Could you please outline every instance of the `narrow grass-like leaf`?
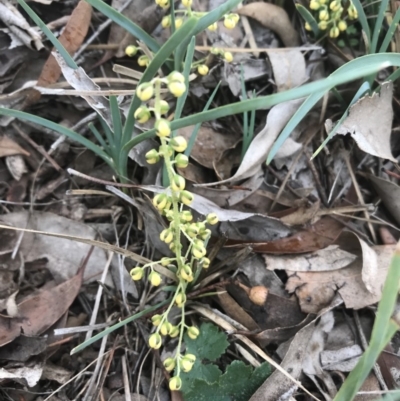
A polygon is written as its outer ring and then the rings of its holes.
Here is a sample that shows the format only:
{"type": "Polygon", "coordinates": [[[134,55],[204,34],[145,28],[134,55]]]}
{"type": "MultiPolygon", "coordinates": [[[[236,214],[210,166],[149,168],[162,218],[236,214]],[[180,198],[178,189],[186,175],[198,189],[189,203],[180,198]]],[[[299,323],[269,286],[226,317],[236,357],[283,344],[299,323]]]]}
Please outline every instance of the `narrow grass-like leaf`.
{"type": "Polygon", "coordinates": [[[381,0],[380,4],[379,11],[376,18],[374,27],[373,32],[372,40],[370,48],[370,53],[372,54],[376,53],[378,40],[379,38],[387,8],[389,0],[381,0]]]}
{"type": "Polygon", "coordinates": [[[272,160],[280,148],[283,144],[300,122],[306,115],[324,95],[326,91],[322,90],[314,93],[309,96],[302,104],[295,113],[289,121],[273,145],[268,155],[266,163],[269,164],[272,160]]]}
{"type": "Polygon", "coordinates": [[[223,2],[220,6],[209,12],[201,18],[200,18],[196,27],[194,31],[193,35],[196,35],[203,31],[208,27],[221,18],[239,4],[243,0],[230,0],[223,2]]]}
{"type": "Polygon", "coordinates": [[[317,21],[315,19],[313,15],[309,12],[307,8],[300,4],[296,4],[296,8],[299,13],[304,20],[309,24],[313,32],[315,37],[319,37],[320,32],[317,21]]]}
{"type": "MultiPolygon", "coordinates": [[[[243,115],[243,130],[242,135],[243,137],[242,141],[241,160],[243,160],[243,158],[246,152],[251,140],[249,141],[248,137],[249,127],[248,116],[248,112],[244,112],[243,115]]],[[[247,96],[244,77],[243,65],[241,63],[241,75],[240,73],[241,82],[242,100],[247,100],[247,96]]]]}
{"type": "Polygon", "coordinates": [[[398,246],[392,259],[391,263],[384,286],[382,290],[382,297],[379,303],[374,325],[369,346],[361,358],[340,389],[333,401],[345,401],[352,400],[372,369],[373,365],[380,354],[393,335],[400,327],[391,317],[394,311],[397,299],[399,289],[400,271],[400,250],[398,246]]]}
{"type": "Polygon", "coordinates": [[[58,51],[64,59],[69,67],[77,70],[78,66],[70,55],[64,47],[58,40],[55,36],[47,26],[33,10],[28,6],[24,0],[18,0],[18,2],[21,6],[27,13],[29,16],[35,23],[43,32],[53,45],[58,51]]]}
{"type": "Polygon", "coordinates": [[[105,336],[122,327],[129,323],[130,323],[146,315],[147,314],[156,310],[167,304],[170,300],[169,299],[161,302],[138,313],[137,313],[106,329],[89,339],[84,342],[71,350],[70,354],[72,355],[78,353],[84,349],[88,346],[101,339],[105,336]]]}
{"type": "Polygon", "coordinates": [[[187,98],[189,87],[189,77],[195,49],[195,38],[196,37],[192,36],[190,43],[187,49],[186,57],[183,72],[185,78],[186,90],[182,96],[178,98],[175,110],[174,118],[175,120],[180,118],[182,113],[183,108],[187,98]]]}
{"type": "MultiPolygon", "coordinates": [[[[251,109],[249,128],[249,146],[254,136],[255,127],[255,123],[256,111],[254,108],[252,111],[251,109]]],[[[252,97],[253,98],[257,97],[256,96],[255,90],[254,92],[253,90],[252,97]]]]}
{"type": "Polygon", "coordinates": [[[4,115],[17,118],[23,120],[29,121],[33,123],[37,124],[55,131],[79,143],[87,148],[92,151],[112,166],[112,162],[108,155],[97,145],[92,142],[83,136],[61,125],[48,120],[41,117],[36,116],[32,114],[21,111],[4,108],[0,107],[0,115],[4,115]]]}
{"type": "Polygon", "coordinates": [[[367,46],[366,53],[368,54],[370,53],[371,41],[371,35],[369,26],[366,14],[365,13],[363,6],[360,1],[361,0],[352,0],[352,2],[357,11],[358,15],[358,19],[365,34],[368,42],[366,45],[367,46]]]}
{"type": "Polygon", "coordinates": [[[104,139],[93,123],[89,123],[88,127],[96,138],[97,140],[100,144],[105,150],[107,153],[109,150],[109,148],[104,139]]]}
{"type": "Polygon", "coordinates": [[[351,106],[357,102],[365,93],[369,92],[371,88],[369,82],[365,81],[361,86],[356,93],[349,105],[346,109],[342,116],[324,141],[314,153],[310,159],[314,159],[326,145],[336,134],[337,131],[340,126],[347,117],[351,106]]]}
{"type": "MultiPolygon", "coordinates": [[[[231,115],[259,109],[267,109],[279,103],[308,96],[316,92],[328,91],[337,86],[375,73],[384,68],[392,66],[400,66],[400,54],[384,53],[364,56],[357,58],[345,64],[325,79],[314,82],[282,92],[275,94],[248,100],[227,105],[182,118],[171,123],[171,129],[173,130],[200,123],[213,120],[231,115]]],[[[125,148],[130,149],[138,143],[155,135],[155,130],[153,129],[137,136],[125,144],[125,148]]]]}
{"type": "Polygon", "coordinates": [[[122,129],[121,114],[119,109],[117,100],[116,96],[110,96],[109,99],[110,108],[113,125],[114,136],[115,146],[119,152],[121,147],[122,135],[122,129]]]}
{"type": "MultiPolygon", "coordinates": [[[[189,139],[187,148],[184,153],[184,154],[189,157],[197,137],[198,132],[201,126],[201,123],[197,123],[199,124],[196,124],[189,139]]],[[[203,111],[207,111],[209,108],[218,90],[221,83],[221,81],[220,81],[215,88],[213,92],[209,98],[205,106],[203,111]]]]}
{"type": "MultiPolygon", "coordinates": [[[[160,68],[181,42],[183,38],[187,37],[192,32],[193,28],[197,23],[197,18],[194,17],[190,18],[169,38],[155,55],[153,59],[143,74],[139,84],[141,83],[150,81],[156,74],[159,68],[160,68]]],[[[127,143],[132,134],[134,125],[134,113],[141,103],[140,99],[135,95],[130,105],[123,131],[123,143],[127,143]]]]}
{"type": "Polygon", "coordinates": [[[160,49],[160,45],[148,34],[140,27],[125,16],[120,12],[111,7],[101,0],[85,0],[90,4],[98,10],[107,17],[123,28],[127,31],[132,35],[145,43],[148,48],[155,53],[160,49]]]}
{"type": "Polygon", "coordinates": [[[386,52],[389,46],[395,32],[398,27],[398,26],[400,19],[400,8],[398,8],[394,17],[385,36],[385,37],[379,50],[379,53],[386,52]]]}
{"type": "Polygon", "coordinates": [[[394,390],[390,391],[381,398],[380,401],[400,401],[400,390],[394,390]]]}

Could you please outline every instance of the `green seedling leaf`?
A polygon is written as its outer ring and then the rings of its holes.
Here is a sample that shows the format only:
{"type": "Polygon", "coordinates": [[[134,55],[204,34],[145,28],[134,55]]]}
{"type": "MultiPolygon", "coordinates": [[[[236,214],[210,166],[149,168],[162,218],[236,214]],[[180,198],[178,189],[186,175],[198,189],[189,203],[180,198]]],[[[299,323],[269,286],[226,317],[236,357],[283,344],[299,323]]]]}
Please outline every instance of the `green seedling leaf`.
{"type": "Polygon", "coordinates": [[[210,383],[204,380],[195,379],[192,387],[188,393],[184,393],[184,399],[187,401],[206,401],[210,400],[217,401],[248,401],[252,395],[261,385],[270,374],[270,366],[266,363],[255,369],[250,366],[245,365],[242,361],[234,361],[227,369],[225,373],[219,377],[218,382],[210,383]]]}
{"type": "Polygon", "coordinates": [[[88,127],[92,132],[94,136],[95,136],[97,140],[103,148],[104,149],[107,151],[109,151],[108,145],[107,145],[102,136],[93,123],[89,123],[88,127]]]}
{"type": "Polygon", "coordinates": [[[299,13],[304,20],[310,25],[315,37],[318,37],[320,33],[319,27],[317,22],[313,16],[308,10],[307,8],[300,4],[296,4],[296,8],[299,13]]]}
{"type": "Polygon", "coordinates": [[[185,342],[188,352],[195,354],[198,359],[203,360],[215,361],[217,359],[224,353],[229,344],[226,334],[220,331],[215,325],[208,323],[203,323],[200,328],[200,333],[198,337],[194,340],[189,337],[190,336],[185,335],[185,342]]]}
{"type": "Polygon", "coordinates": [[[121,13],[108,5],[104,2],[100,0],[85,0],[90,4],[98,10],[107,17],[123,28],[127,31],[132,35],[145,43],[148,48],[155,53],[160,49],[160,45],[148,34],[140,27],[136,24],[130,20],[121,13]]]}
{"type": "Polygon", "coordinates": [[[35,23],[43,32],[53,45],[58,51],[64,59],[68,66],[73,69],[77,69],[78,66],[68,52],[64,47],[57,39],[51,31],[47,26],[33,10],[28,6],[24,0],[18,0],[18,2],[21,6],[27,13],[29,16],[35,23]]]}

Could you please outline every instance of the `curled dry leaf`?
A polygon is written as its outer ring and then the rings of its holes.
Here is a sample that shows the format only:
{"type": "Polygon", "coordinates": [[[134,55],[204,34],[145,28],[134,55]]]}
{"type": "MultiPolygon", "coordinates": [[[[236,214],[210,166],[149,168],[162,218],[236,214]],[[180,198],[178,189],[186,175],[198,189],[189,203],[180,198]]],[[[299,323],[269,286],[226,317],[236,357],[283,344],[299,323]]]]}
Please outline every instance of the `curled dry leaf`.
{"type": "Polygon", "coordinates": [[[0,139],[0,157],[10,156],[15,155],[23,155],[28,156],[31,154],[25,150],[17,143],[10,138],[6,136],[1,136],[0,139]]]}
{"type": "MultiPolygon", "coordinates": [[[[363,97],[350,107],[349,115],[344,121],[338,129],[337,134],[345,135],[349,133],[356,142],[360,149],[367,153],[384,159],[388,159],[396,163],[396,159],[392,155],[390,144],[391,130],[393,118],[393,110],[392,106],[393,92],[393,82],[387,82],[382,84],[380,93],[373,93],[371,96],[367,95],[363,97]]],[[[327,129],[329,132],[332,124],[328,119],[327,129]]]]}
{"type": "Polygon", "coordinates": [[[22,333],[26,336],[35,336],[44,332],[62,316],[68,309],[76,297],[81,286],[83,273],[83,268],[80,268],[77,274],[72,278],[55,287],[41,291],[36,295],[27,298],[18,304],[19,318],[7,318],[0,315],[0,346],[7,344],[17,337],[22,333]]]}
{"type": "Polygon", "coordinates": [[[400,201],[399,203],[400,195],[400,187],[395,183],[382,178],[378,177],[369,174],[365,175],[372,183],[375,189],[383,203],[398,224],[400,224],[400,201]]]}
{"type": "Polygon", "coordinates": [[[255,2],[244,6],[237,11],[241,15],[255,19],[267,28],[277,33],[286,47],[295,47],[299,45],[299,38],[298,33],[292,26],[288,15],[284,9],[271,3],[255,2]]]}
{"type": "Polygon", "coordinates": [[[16,155],[12,156],[7,156],[6,159],[6,164],[10,173],[16,181],[19,181],[26,172],[28,171],[24,160],[22,156],[20,155],[16,155]]]}
{"type": "MultiPolygon", "coordinates": [[[[191,152],[190,156],[200,164],[205,167],[212,169],[214,168],[214,162],[220,159],[225,150],[234,148],[241,140],[241,137],[238,132],[231,132],[228,134],[223,134],[212,129],[213,128],[201,127],[200,126],[195,143],[191,152]]],[[[194,126],[189,126],[179,130],[179,134],[185,137],[188,142],[193,132],[194,126]]]]}
{"type": "MultiPolygon", "coordinates": [[[[283,52],[277,52],[272,50],[267,53],[273,70],[274,80],[277,87],[277,91],[280,92],[303,85],[307,78],[305,57],[304,59],[303,53],[298,50],[291,49],[283,52]]],[[[267,2],[262,4],[268,4],[267,2]]]]}
{"type": "MultiPolygon", "coordinates": [[[[90,24],[92,12],[92,8],[90,4],[83,0],[80,0],[79,2],[71,14],[69,19],[62,33],[58,39],[71,56],[79,49],[88,31],[90,24]]],[[[61,69],[58,63],[52,54],[51,54],[44,65],[42,71],[36,84],[39,87],[44,87],[57,82],[61,74],[61,69]]],[[[36,102],[40,99],[40,93],[36,90],[31,90],[25,102],[25,105],[29,105],[36,102]]]]}

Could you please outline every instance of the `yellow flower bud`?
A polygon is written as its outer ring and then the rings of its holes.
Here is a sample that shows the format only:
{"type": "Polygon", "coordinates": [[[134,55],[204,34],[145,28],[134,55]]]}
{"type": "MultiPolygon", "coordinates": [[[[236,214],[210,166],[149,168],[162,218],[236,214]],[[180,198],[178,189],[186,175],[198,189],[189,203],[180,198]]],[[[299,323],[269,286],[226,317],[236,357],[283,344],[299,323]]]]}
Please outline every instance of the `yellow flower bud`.
{"type": "Polygon", "coordinates": [[[163,115],[167,114],[169,110],[170,107],[169,106],[168,102],[167,102],[164,100],[160,100],[160,114],[163,115]]]}
{"type": "Polygon", "coordinates": [[[204,246],[204,242],[200,240],[194,240],[193,246],[192,249],[192,253],[195,258],[200,259],[205,256],[206,252],[206,250],[204,246]]]}
{"type": "Polygon", "coordinates": [[[172,326],[172,327],[169,334],[170,337],[173,338],[177,337],[179,335],[180,331],[178,326],[172,326]]]}
{"type": "Polygon", "coordinates": [[[160,330],[161,334],[165,336],[169,334],[170,332],[171,327],[172,329],[172,324],[168,322],[165,322],[161,325],[160,330]]]}
{"type": "Polygon", "coordinates": [[[206,240],[211,236],[211,230],[207,229],[201,233],[200,238],[205,241],[206,240]]]}
{"type": "Polygon", "coordinates": [[[150,348],[157,349],[159,349],[160,348],[162,344],[162,340],[161,336],[157,333],[152,333],[154,334],[150,335],[148,342],[150,348]]]}
{"type": "Polygon", "coordinates": [[[154,88],[152,84],[150,83],[143,83],[138,86],[136,90],[136,94],[141,101],[145,102],[149,100],[154,94],[154,88]]]}
{"type": "Polygon", "coordinates": [[[144,106],[141,106],[135,111],[134,116],[137,121],[138,122],[142,124],[147,122],[151,116],[151,114],[148,108],[144,106]]]}
{"type": "Polygon", "coordinates": [[[329,36],[332,38],[337,38],[339,36],[340,32],[338,27],[335,26],[330,29],[329,36]]]}
{"type": "Polygon", "coordinates": [[[180,153],[176,155],[175,160],[176,166],[179,168],[185,168],[187,167],[189,163],[189,158],[185,155],[180,153]]]}
{"type": "Polygon", "coordinates": [[[217,214],[215,213],[211,213],[206,216],[206,220],[208,224],[213,225],[217,224],[219,220],[217,214]]]}
{"type": "Polygon", "coordinates": [[[163,28],[167,28],[171,26],[171,18],[168,14],[168,16],[164,16],[162,20],[161,24],[163,28]]]}
{"type": "Polygon", "coordinates": [[[329,19],[329,12],[325,9],[324,9],[319,12],[319,19],[322,21],[328,21],[329,19]]]}
{"type": "Polygon", "coordinates": [[[181,18],[176,18],[175,21],[175,25],[176,29],[178,29],[182,26],[183,22],[183,19],[181,18]]]}
{"type": "Polygon", "coordinates": [[[209,269],[210,263],[210,259],[206,257],[203,257],[200,261],[201,264],[203,268],[207,269],[208,267],[209,269]]]}
{"type": "Polygon", "coordinates": [[[172,242],[173,238],[173,233],[171,229],[165,229],[160,233],[160,237],[161,241],[162,241],[168,244],[172,242]]]}
{"type": "Polygon", "coordinates": [[[188,206],[192,203],[194,198],[193,194],[186,190],[182,191],[181,190],[180,197],[180,202],[188,206]]]}
{"type": "Polygon", "coordinates": [[[149,279],[150,283],[154,286],[159,286],[161,284],[162,280],[161,276],[157,272],[153,271],[149,274],[149,279]]]}
{"type": "Polygon", "coordinates": [[[137,61],[139,66],[143,67],[147,67],[149,65],[150,61],[148,57],[149,56],[143,55],[139,57],[137,61]]]}
{"type": "Polygon", "coordinates": [[[182,136],[177,136],[173,138],[172,138],[169,144],[173,150],[174,150],[177,152],[181,152],[185,151],[187,147],[187,143],[186,139],[182,136]]]}
{"type": "Polygon", "coordinates": [[[182,386],[182,382],[180,378],[181,377],[175,376],[169,380],[169,387],[171,391],[175,391],[180,390],[182,386]]]}
{"type": "Polygon", "coordinates": [[[191,212],[187,210],[185,210],[181,212],[180,216],[181,220],[185,222],[189,222],[193,220],[193,216],[191,212]]]}
{"type": "Polygon", "coordinates": [[[138,267],[134,267],[130,272],[131,278],[136,281],[142,279],[144,272],[143,268],[138,267]]]}
{"type": "Polygon", "coordinates": [[[308,31],[312,31],[312,29],[311,25],[307,22],[305,24],[305,29],[308,31]]]}
{"type": "Polygon", "coordinates": [[[175,359],[173,358],[167,358],[163,363],[164,366],[167,371],[169,372],[173,371],[176,365],[175,359]]]}
{"type": "Polygon", "coordinates": [[[198,235],[199,231],[199,230],[196,224],[192,223],[194,224],[187,225],[185,228],[185,231],[187,235],[191,238],[195,238],[198,235]]]}
{"type": "Polygon", "coordinates": [[[165,257],[164,257],[160,260],[160,264],[165,267],[169,265],[171,262],[171,258],[165,257]]]}
{"type": "Polygon", "coordinates": [[[211,31],[216,31],[218,27],[217,22],[215,22],[209,26],[208,27],[207,29],[211,31]]]}
{"type": "Polygon", "coordinates": [[[180,97],[181,96],[185,93],[186,89],[186,85],[184,83],[176,81],[169,83],[168,86],[169,91],[176,97],[180,97]]]}
{"type": "Polygon", "coordinates": [[[187,328],[187,333],[190,338],[194,340],[197,338],[200,333],[199,329],[195,326],[191,326],[187,328]]]}
{"type": "Polygon", "coordinates": [[[187,7],[191,7],[192,3],[192,0],[182,0],[182,4],[183,6],[189,8],[187,7]]]}
{"type": "Polygon", "coordinates": [[[310,6],[309,6],[311,10],[318,10],[320,7],[321,6],[319,1],[313,0],[310,2],[310,6]]]}
{"type": "Polygon", "coordinates": [[[186,184],[185,179],[181,176],[176,174],[173,178],[170,184],[171,187],[173,191],[180,191],[184,189],[186,184]]]}
{"type": "Polygon", "coordinates": [[[324,30],[326,30],[328,26],[327,22],[325,21],[320,21],[318,24],[319,29],[324,30]]]}
{"type": "Polygon", "coordinates": [[[156,0],[156,4],[160,6],[162,8],[168,8],[170,4],[169,1],[170,0],[156,0]]]}
{"type": "Polygon", "coordinates": [[[198,66],[197,70],[199,74],[204,76],[208,74],[209,70],[208,66],[204,64],[198,66]]]}
{"type": "Polygon", "coordinates": [[[175,302],[178,307],[182,307],[185,303],[187,299],[185,294],[184,293],[180,293],[176,296],[175,301],[175,302]]]}
{"type": "Polygon", "coordinates": [[[154,315],[153,316],[151,319],[153,325],[157,327],[158,326],[160,325],[162,320],[162,316],[158,314],[154,315]]]}
{"type": "Polygon", "coordinates": [[[154,149],[153,149],[149,151],[145,154],[145,157],[148,164],[153,164],[157,163],[160,159],[158,152],[154,149]]]}
{"type": "Polygon", "coordinates": [[[192,270],[189,265],[184,265],[181,270],[180,273],[181,278],[188,282],[192,282],[194,278],[193,275],[192,270]]]}
{"type": "Polygon", "coordinates": [[[233,61],[233,56],[231,52],[224,52],[224,55],[223,56],[226,62],[227,61],[229,63],[233,61]]]}
{"type": "Polygon", "coordinates": [[[200,232],[204,232],[206,230],[206,226],[204,222],[197,222],[196,225],[199,231],[200,232]]]}
{"type": "Polygon", "coordinates": [[[138,51],[138,49],[137,47],[133,45],[128,45],[130,46],[127,46],[125,50],[125,54],[130,57],[132,57],[136,55],[138,51]]]}
{"type": "Polygon", "coordinates": [[[171,132],[170,123],[168,120],[164,119],[158,119],[155,124],[155,127],[157,131],[157,135],[160,137],[165,137],[169,136],[171,132]]]}
{"type": "Polygon", "coordinates": [[[167,204],[168,200],[168,198],[166,194],[162,193],[157,195],[153,198],[153,205],[160,211],[164,209],[167,204]]]}
{"type": "Polygon", "coordinates": [[[225,17],[224,21],[224,25],[227,29],[231,29],[235,28],[236,24],[234,20],[233,19],[229,17],[225,17]]]}
{"type": "Polygon", "coordinates": [[[340,20],[338,23],[338,27],[340,31],[345,31],[347,28],[347,24],[344,20],[340,20]]]}
{"type": "Polygon", "coordinates": [[[235,13],[231,13],[229,16],[235,23],[236,24],[238,23],[240,19],[239,14],[235,13]]]}
{"type": "Polygon", "coordinates": [[[168,83],[175,82],[179,82],[184,83],[185,81],[184,75],[181,73],[177,71],[174,71],[170,73],[167,78],[168,82],[168,83]]]}
{"type": "Polygon", "coordinates": [[[187,373],[188,372],[192,369],[193,365],[193,363],[191,361],[184,358],[182,358],[182,360],[180,362],[180,366],[183,371],[187,373]]]}
{"type": "Polygon", "coordinates": [[[330,3],[329,8],[333,11],[338,11],[340,9],[341,5],[340,0],[335,0],[330,3]]]}

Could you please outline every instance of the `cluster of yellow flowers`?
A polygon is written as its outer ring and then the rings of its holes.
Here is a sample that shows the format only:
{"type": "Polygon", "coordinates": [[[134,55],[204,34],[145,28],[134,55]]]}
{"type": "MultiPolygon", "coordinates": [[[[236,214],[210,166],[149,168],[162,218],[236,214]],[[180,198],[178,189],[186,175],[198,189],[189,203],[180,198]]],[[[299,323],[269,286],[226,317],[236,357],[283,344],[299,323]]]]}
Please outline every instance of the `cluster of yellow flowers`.
{"type": "Polygon", "coordinates": [[[134,267],[130,273],[133,280],[141,280],[147,267],[151,270],[148,276],[150,283],[154,286],[159,286],[162,281],[161,275],[153,268],[158,264],[168,268],[176,275],[178,282],[176,290],[169,306],[165,312],[152,316],[152,322],[156,329],[154,333],[150,335],[148,343],[151,348],[158,349],[162,346],[162,336],[180,337],[175,356],[164,361],[164,365],[167,371],[175,370],[175,374],[169,381],[170,390],[180,390],[182,383],[180,376],[180,371],[189,372],[195,361],[195,356],[191,354],[181,355],[181,348],[184,331],[194,340],[199,334],[199,329],[194,326],[186,326],[185,321],[184,309],[187,298],[186,290],[189,283],[193,281],[202,268],[208,268],[211,262],[206,256],[206,243],[211,235],[211,230],[206,226],[216,224],[219,220],[215,213],[208,214],[204,221],[194,222],[192,213],[188,210],[184,210],[185,205],[191,205],[195,196],[185,188],[186,180],[176,172],[175,168],[186,168],[189,162],[187,155],[183,154],[187,147],[186,139],[182,136],[171,137],[171,128],[169,120],[165,117],[169,110],[169,106],[167,102],[161,99],[161,88],[164,84],[174,96],[181,97],[186,90],[185,78],[181,73],[174,71],[165,78],[156,77],[151,82],[143,83],[137,87],[136,94],[143,103],[135,112],[135,119],[141,123],[147,122],[153,112],[155,119],[154,126],[161,143],[159,149],[153,149],[146,153],[146,159],[149,164],[157,163],[163,157],[170,184],[165,192],[157,194],[153,199],[153,205],[169,222],[169,226],[160,233],[160,239],[167,244],[173,253],[174,257],[165,257],[158,261],[149,263],[141,267],[134,267]],[[170,311],[174,306],[181,309],[181,321],[176,325],[172,324],[168,319],[170,311]],[[183,249],[182,240],[184,235],[188,241],[187,249],[183,249]],[[147,103],[154,97],[154,106],[150,107],[147,103]]]}
{"type": "MultiPolygon", "coordinates": [[[[311,10],[318,12],[318,27],[322,30],[329,30],[329,36],[332,38],[337,38],[341,32],[347,30],[347,24],[344,18],[344,8],[341,0],[334,0],[327,4],[329,0],[311,0],[309,6],[311,10]]],[[[353,20],[358,18],[357,10],[351,0],[350,1],[347,10],[348,19],[353,20]]],[[[310,31],[312,30],[310,24],[306,22],[305,28],[310,31]]]]}

